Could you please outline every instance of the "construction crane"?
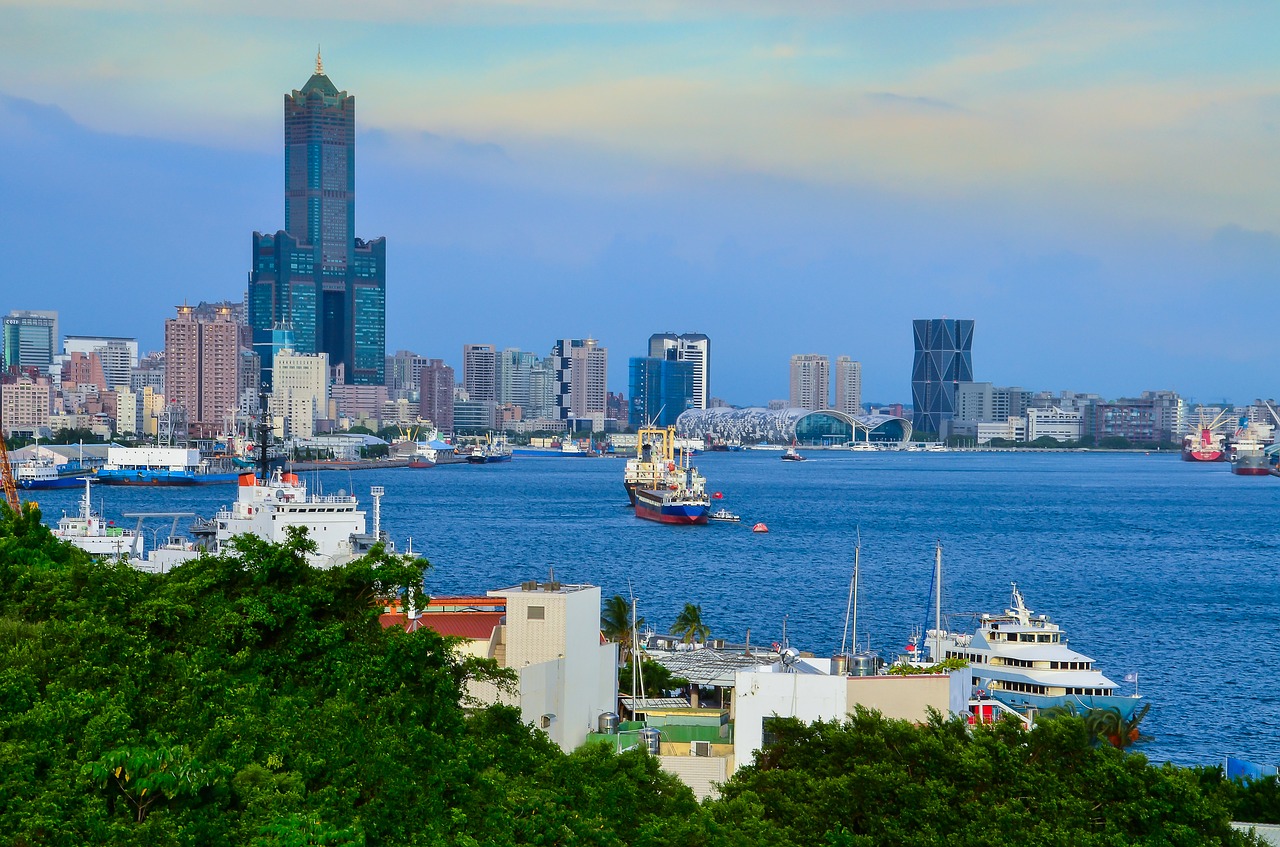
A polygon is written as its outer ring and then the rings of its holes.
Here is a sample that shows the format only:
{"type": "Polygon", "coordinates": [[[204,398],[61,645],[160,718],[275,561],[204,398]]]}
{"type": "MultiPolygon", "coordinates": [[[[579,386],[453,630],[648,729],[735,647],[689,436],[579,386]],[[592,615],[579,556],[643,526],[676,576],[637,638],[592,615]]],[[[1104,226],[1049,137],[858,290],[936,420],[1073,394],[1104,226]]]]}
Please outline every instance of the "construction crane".
{"type": "Polygon", "coordinates": [[[8,449],[3,437],[3,429],[0,425],[0,476],[6,501],[16,516],[20,511],[20,504],[17,489],[8,456],[8,449]]]}

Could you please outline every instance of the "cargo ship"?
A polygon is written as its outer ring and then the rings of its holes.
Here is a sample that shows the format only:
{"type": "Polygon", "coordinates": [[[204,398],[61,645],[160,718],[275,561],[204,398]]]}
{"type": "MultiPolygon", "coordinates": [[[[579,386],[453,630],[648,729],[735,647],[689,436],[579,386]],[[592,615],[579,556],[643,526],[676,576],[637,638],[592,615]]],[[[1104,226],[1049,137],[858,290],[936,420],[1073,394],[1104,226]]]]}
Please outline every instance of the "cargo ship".
{"type": "MultiPolygon", "coordinates": [[[[663,437],[663,451],[659,453],[651,447],[650,459],[659,458],[659,462],[649,463],[658,466],[636,480],[634,510],[637,517],[662,523],[685,525],[707,524],[710,510],[710,498],[706,490],[704,477],[688,463],[689,457],[684,453],[681,463],[676,461],[673,437],[663,437]]],[[[668,430],[670,436],[674,431],[668,430]]]]}
{"type": "Polygon", "coordinates": [[[108,448],[107,462],[96,474],[97,481],[106,485],[178,486],[236,483],[241,472],[230,458],[212,460],[202,458],[199,450],[169,447],[112,447],[108,448]]]}
{"type": "Polygon", "coordinates": [[[1249,422],[1247,418],[1241,416],[1230,449],[1231,472],[1237,475],[1256,476],[1270,475],[1272,457],[1267,454],[1264,440],[1270,439],[1271,427],[1249,422]]]}
{"type": "Polygon", "coordinates": [[[638,488],[656,488],[662,483],[667,471],[667,465],[674,463],[674,427],[661,428],[651,427],[641,427],[637,433],[636,456],[627,460],[624,470],[624,487],[631,506],[636,506],[636,492],[638,488]]]}
{"type": "Polygon", "coordinates": [[[1194,462],[1218,462],[1226,460],[1225,440],[1224,436],[1208,428],[1201,428],[1198,433],[1187,434],[1183,439],[1181,455],[1182,460],[1194,462]]]}
{"type": "Polygon", "coordinates": [[[40,458],[27,462],[15,469],[16,486],[25,490],[40,490],[70,488],[78,486],[81,478],[90,473],[78,460],[72,459],[61,465],[55,464],[53,460],[48,458],[40,458]]]}

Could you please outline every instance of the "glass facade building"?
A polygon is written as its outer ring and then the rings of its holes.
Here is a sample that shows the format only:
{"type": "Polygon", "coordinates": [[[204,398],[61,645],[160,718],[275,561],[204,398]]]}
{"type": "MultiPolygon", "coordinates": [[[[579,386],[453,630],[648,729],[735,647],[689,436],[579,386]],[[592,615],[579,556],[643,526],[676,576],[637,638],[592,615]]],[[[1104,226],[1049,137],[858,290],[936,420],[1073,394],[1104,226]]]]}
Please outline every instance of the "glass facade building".
{"type": "Polygon", "coordinates": [[[973,381],[972,348],[974,320],[943,319],[913,320],[914,358],[912,376],[913,427],[918,432],[945,435],[944,428],[955,417],[957,388],[959,384],[973,381]]]}
{"type": "Polygon", "coordinates": [[[57,348],[57,313],[42,311],[15,311],[3,318],[3,365],[6,370],[10,368],[35,368],[43,375],[48,376],[57,348]]]}
{"type": "Polygon", "coordinates": [[[634,357],[629,360],[629,403],[628,424],[634,428],[649,425],[664,427],[674,425],[681,414],[691,408],[696,408],[695,381],[695,363],[691,361],[652,357],[634,357]]]}
{"type": "Polygon", "coordinates": [[[355,237],[355,97],[334,87],[317,57],[316,71],[304,86],[285,96],[285,228],[273,234],[254,232],[253,263],[249,278],[248,317],[268,380],[271,364],[264,349],[271,347],[270,331],[284,324],[292,328],[298,353],[326,353],[331,366],[342,366],[346,384],[377,385],[385,384],[385,238],[366,241],[355,237]]]}
{"type": "Polygon", "coordinates": [[[839,446],[848,444],[856,440],[877,443],[896,444],[909,440],[912,434],[912,424],[904,418],[888,415],[852,415],[836,410],[811,410],[796,408],[773,409],[755,408],[715,408],[706,410],[691,409],[681,414],[676,422],[677,432],[682,437],[713,440],[717,442],[749,445],[758,443],[839,446]]]}

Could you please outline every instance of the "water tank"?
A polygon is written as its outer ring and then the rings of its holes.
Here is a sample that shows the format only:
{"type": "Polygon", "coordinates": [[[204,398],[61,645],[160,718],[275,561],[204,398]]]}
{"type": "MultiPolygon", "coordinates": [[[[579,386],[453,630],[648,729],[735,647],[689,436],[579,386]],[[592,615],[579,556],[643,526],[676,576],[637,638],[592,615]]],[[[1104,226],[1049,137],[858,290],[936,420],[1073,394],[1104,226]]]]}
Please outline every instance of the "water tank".
{"type": "Polygon", "coordinates": [[[640,737],[642,746],[646,749],[648,753],[655,756],[660,754],[660,732],[654,728],[647,727],[640,730],[640,737]]]}
{"type": "Polygon", "coordinates": [[[606,712],[599,715],[597,730],[599,734],[603,734],[612,735],[618,733],[619,719],[619,714],[611,712],[606,712]]]}
{"type": "Polygon", "coordinates": [[[850,676],[858,677],[873,676],[876,674],[879,660],[877,655],[873,653],[868,652],[866,653],[860,653],[850,656],[848,672],[850,676]]]}
{"type": "Polygon", "coordinates": [[[848,654],[835,654],[831,660],[831,674],[834,676],[842,676],[846,674],[848,670],[849,658],[848,654]]]}

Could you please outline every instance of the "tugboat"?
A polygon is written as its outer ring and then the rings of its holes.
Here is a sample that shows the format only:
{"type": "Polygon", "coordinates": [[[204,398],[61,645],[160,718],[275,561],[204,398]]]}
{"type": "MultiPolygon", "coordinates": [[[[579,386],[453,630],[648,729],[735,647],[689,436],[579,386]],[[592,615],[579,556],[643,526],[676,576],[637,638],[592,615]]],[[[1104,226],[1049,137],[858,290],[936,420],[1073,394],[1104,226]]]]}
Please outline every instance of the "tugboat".
{"type": "Polygon", "coordinates": [[[708,515],[708,520],[720,522],[741,522],[741,517],[737,514],[733,513],[724,508],[722,508],[708,515]]]}
{"type": "Polygon", "coordinates": [[[780,458],[784,461],[805,461],[807,458],[798,453],[794,439],[792,445],[788,448],[786,450],[780,458]]]}

